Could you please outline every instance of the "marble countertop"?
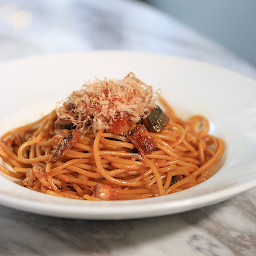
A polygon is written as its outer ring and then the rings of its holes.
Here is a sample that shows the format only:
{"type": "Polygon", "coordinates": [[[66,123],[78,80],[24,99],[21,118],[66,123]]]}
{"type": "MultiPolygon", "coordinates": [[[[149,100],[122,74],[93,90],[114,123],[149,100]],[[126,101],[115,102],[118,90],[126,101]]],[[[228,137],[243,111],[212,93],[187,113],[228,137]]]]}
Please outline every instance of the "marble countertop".
{"type": "MultiPolygon", "coordinates": [[[[183,213],[168,216],[135,220],[101,221],[63,219],[32,214],[0,206],[0,255],[121,255],[198,255],[214,256],[221,255],[256,255],[256,188],[234,198],[215,205],[183,213]]],[[[7,61],[28,56],[100,49],[116,49],[165,54],[195,59],[207,62],[227,68],[256,79],[256,72],[255,68],[225,49],[172,18],[140,2],[117,0],[49,0],[39,1],[17,0],[1,0],[0,5],[0,62],[7,61]]]]}

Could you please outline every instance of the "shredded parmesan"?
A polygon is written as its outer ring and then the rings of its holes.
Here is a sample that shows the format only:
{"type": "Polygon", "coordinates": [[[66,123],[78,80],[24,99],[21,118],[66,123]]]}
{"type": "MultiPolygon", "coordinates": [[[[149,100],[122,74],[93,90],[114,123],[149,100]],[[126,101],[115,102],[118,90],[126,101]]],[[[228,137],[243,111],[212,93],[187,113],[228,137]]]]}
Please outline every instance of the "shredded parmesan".
{"type": "Polygon", "coordinates": [[[110,128],[113,122],[121,118],[125,118],[136,124],[140,121],[142,117],[150,113],[156,105],[156,101],[158,97],[158,92],[154,93],[152,86],[146,85],[131,72],[121,80],[115,79],[110,80],[106,78],[104,80],[100,80],[96,77],[93,82],[84,84],[80,90],[72,92],[64,102],[56,104],[56,113],[60,119],[70,120],[83,134],[90,129],[96,132],[102,129],[106,130],[110,128]]]}

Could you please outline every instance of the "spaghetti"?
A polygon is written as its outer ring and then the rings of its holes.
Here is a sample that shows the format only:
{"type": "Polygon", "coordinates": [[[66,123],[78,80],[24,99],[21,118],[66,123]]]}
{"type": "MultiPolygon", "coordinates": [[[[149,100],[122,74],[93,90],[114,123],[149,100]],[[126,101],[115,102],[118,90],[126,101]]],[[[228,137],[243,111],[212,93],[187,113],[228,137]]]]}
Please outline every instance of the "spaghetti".
{"type": "Polygon", "coordinates": [[[168,121],[160,131],[154,132],[142,127],[141,118],[147,117],[156,105],[151,89],[130,73],[124,80],[108,80],[100,81],[96,79],[93,84],[86,85],[83,91],[74,92],[61,106],[36,122],[12,130],[3,135],[0,142],[0,155],[4,162],[12,167],[11,171],[0,164],[0,170],[4,173],[21,181],[21,185],[33,190],[56,196],[75,199],[96,200],[120,200],[139,199],[165,195],[183,190],[194,186],[208,179],[211,171],[221,159],[224,151],[224,141],[209,134],[209,122],[204,116],[193,116],[188,121],[184,121],[177,117],[167,102],[159,98],[169,117],[168,121]],[[141,145],[141,141],[132,142],[137,139],[134,132],[138,132],[139,137],[143,135],[143,143],[151,143],[150,153],[144,150],[147,145],[141,145]],[[116,93],[120,89],[125,92],[125,97],[132,98],[133,102],[128,106],[123,94],[118,99],[116,93]],[[142,111],[133,101],[140,96],[139,105],[146,101],[143,112],[139,114],[135,111],[142,111]],[[98,92],[97,98],[92,92],[92,86],[98,92]],[[120,102],[127,105],[122,107],[115,102],[120,102]],[[105,99],[100,93],[105,92],[105,99]],[[93,96],[93,101],[86,96],[93,96]],[[107,115],[102,115],[103,109],[107,115]],[[106,96],[106,87],[109,91],[106,96]],[[71,103],[76,105],[70,108],[71,103]],[[83,103],[84,109],[80,110],[83,103]],[[94,110],[94,116],[90,115],[94,110]],[[132,92],[135,96],[131,97],[132,92]]]}

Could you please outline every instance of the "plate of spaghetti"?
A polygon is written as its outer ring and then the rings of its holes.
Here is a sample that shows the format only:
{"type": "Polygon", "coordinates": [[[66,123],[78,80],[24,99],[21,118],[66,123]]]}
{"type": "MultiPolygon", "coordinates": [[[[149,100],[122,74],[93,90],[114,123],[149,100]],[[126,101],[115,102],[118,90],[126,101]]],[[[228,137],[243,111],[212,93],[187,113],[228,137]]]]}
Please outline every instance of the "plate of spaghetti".
{"type": "Polygon", "coordinates": [[[118,219],[137,218],[166,215],[190,210],[220,202],[256,186],[256,162],[254,158],[256,147],[254,142],[256,117],[254,103],[256,92],[256,81],[224,69],[195,61],[165,56],[115,51],[96,51],[84,53],[75,53],[36,57],[4,63],[0,65],[2,90],[5,94],[1,95],[0,184],[0,204],[29,212],[60,217],[95,219],[118,219]]]}

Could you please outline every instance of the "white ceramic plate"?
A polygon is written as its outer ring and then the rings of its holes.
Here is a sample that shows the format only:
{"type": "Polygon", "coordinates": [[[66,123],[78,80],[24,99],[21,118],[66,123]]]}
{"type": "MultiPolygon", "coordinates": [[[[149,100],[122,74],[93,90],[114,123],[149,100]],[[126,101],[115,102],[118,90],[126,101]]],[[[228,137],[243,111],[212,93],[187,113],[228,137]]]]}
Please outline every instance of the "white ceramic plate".
{"type": "Polygon", "coordinates": [[[37,119],[55,107],[55,103],[66,97],[70,92],[81,88],[84,80],[93,79],[95,75],[111,78],[123,78],[128,72],[132,71],[143,81],[157,89],[161,87],[163,95],[180,115],[185,118],[193,114],[203,114],[211,121],[211,133],[223,138],[226,144],[226,152],[224,158],[219,166],[220,170],[208,180],[194,187],[181,192],[161,197],[140,200],[95,202],[66,199],[47,195],[26,189],[0,175],[0,204],[29,212],[53,216],[88,219],[115,219],[138,218],[165,215],[191,210],[223,201],[256,186],[256,81],[227,70],[207,64],[184,59],[156,55],[114,51],[97,51],[95,52],[77,53],[37,57],[8,62],[0,65],[0,85],[1,89],[0,100],[0,135],[10,129],[37,119]]]}

